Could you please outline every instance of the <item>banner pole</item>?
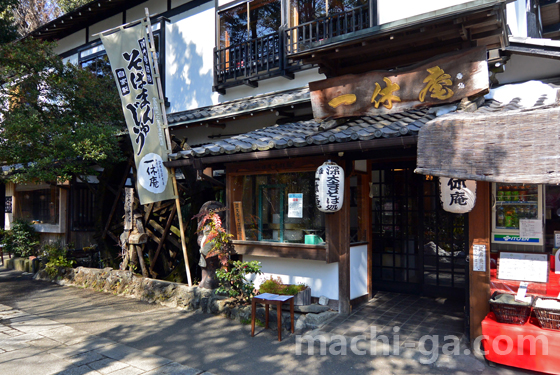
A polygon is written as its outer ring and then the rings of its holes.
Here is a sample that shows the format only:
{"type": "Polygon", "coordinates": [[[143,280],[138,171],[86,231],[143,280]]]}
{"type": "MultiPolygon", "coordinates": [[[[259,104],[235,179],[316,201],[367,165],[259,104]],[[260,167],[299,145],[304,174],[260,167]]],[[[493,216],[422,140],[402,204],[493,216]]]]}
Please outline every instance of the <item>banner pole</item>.
{"type": "MultiPolygon", "coordinates": [[[[159,69],[159,64],[154,60],[155,54],[155,49],[153,43],[154,39],[151,27],[149,12],[148,8],[146,6],[145,13],[148,27],[147,27],[149,35],[149,42],[152,60],[154,62],[153,66],[159,94],[160,98],[160,106],[162,114],[164,128],[167,144],[167,149],[168,155],[171,151],[171,142],[164,100],[165,97],[162,88],[161,79],[159,69]]],[[[179,195],[176,178],[175,168],[171,168],[172,179],[175,193],[175,200],[180,230],[182,250],[183,252],[188,282],[188,286],[192,286],[192,281],[188,257],[181,209],[179,195]]]]}

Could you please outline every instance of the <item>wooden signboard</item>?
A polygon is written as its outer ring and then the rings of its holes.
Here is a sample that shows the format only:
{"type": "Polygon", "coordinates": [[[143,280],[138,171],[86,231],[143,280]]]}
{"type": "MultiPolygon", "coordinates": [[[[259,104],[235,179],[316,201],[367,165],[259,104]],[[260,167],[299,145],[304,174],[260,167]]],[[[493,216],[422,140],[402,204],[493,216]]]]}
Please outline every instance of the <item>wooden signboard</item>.
{"type": "Polygon", "coordinates": [[[125,196],[124,209],[125,213],[124,224],[124,230],[132,230],[133,228],[133,211],[134,193],[134,189],[132,188],[125,188],[125,196]]]}
{"type": "Polygon", "coordinates": [[[5,213],[12,213],[12,196],[8,196],[6,197],[5,198],[5,213]]]}
{"type": "Polygon", "coordinates": [[[243,215],[242,202],[238,201],[237,201],[235,202],[234,203],[234,215],[236,228],[237,238],[239,240],[244,240],[246,239],[244,227],[244,220],[243,215]]]}
{"type": "Polygon", "coordinates": [[[412,67],[390,71],[375,71],[357,75],[347,75],[310,83],[311,98],[314,117],[319,120],[356,116],[373,116],[453,102],[488,90],[488,72],[485,47],[478,47],[431,60],[412,67]]]}

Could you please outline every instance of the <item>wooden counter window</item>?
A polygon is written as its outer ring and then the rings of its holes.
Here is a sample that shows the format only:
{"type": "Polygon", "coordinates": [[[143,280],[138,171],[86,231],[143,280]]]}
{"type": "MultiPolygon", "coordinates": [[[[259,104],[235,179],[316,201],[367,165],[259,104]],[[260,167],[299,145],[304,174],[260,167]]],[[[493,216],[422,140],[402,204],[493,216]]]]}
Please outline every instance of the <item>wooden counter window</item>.
{"type": "Polygon", "coordinates": [[[245,241],[233,240],[237,254],[246,255],[270,257],[287,258],[326,261],[327,259],[327,249],[326,244],[317,245],[286,243],[274,243],[255,241],[245,241]]]}

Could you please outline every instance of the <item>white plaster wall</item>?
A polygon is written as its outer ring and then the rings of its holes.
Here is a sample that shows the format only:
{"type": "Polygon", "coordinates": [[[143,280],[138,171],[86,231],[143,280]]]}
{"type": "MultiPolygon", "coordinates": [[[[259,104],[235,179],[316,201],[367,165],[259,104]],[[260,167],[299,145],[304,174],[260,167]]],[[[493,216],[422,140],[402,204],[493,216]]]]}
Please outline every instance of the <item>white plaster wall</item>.
{"type": "Polygon", "coordinates": [[[378,0],[378,20],[379,24],[383,24],[425,13],[426,13],[453,6],[470,2],[474,0],[432,0],[428,1],[412,0],[378,0]]]}
{"type": "Polygon", "coordinates": [[[6,183],[5,188],[5,197],[12,197],[12,213],[4,213],[5,217],[5,224],[4,229],[7,230],[11,229],[12,224],[13,220],[13,212],[15,196],[15,185],[12,183],[6,183]]]}
{"type": "Polygon", "coordinates": [[[527,37],[527,27],[526,4],[526,0],[517,0],[513,2],[506,5],[506,13],[507,23],[510,29],[513,36],[520,37],[527,37]]]}
{"type": "Polygon", "coordinates": [[[219,0],[218,2],[218,6],[222,6],[227,4],[230,3],[232,4],[236,2],[235,1],[229,0],[219,0]]]}
{"type": "Polygon", "coordinates": [[[84,44],[86,40],[86,30],[84,29],[63,38],[57,42],[57,46],[54,51],[58,54],[64,53],[64,52],[80,46],[84,44]]]}
{"type": "Polygon", "coordinates": [[[291,80],[281,77],[277,77],[265,80],[258,81],[258,87],[254,88],[244,85],[234,87],[226,89],[226,95],[219,95],[218,102],[225,102],[249,96],[253,96],[276,91],[281,91],[299,88],[307,86],[311,82],[325,79],[326,76],[318,73],[318,68],[316,69],[311,69],[296,73],[295,74],[295,79],[291,80]]]}
{"type": "Polygon", "coordinates": [[[147,7],[149,11],[150,16],[151,16],[165,12],[167,9],[167,1],[161,0],[150,0],[130,9],[126,10],[126,23],[141,19],[145,16],[145,8],[147,7]]]}
{"type": "Polygon", "coordinates": [[[350,247],[350,298],[353,299],[360,297],[368,293],[367,288],[367,257],[368,245],[361,245],[359,246],[350,247]]]}
{"type": "MultiPolygon", "coordinates": [[[[273,112],[268,111],[266,115],[260,114],[256,116],[234,121],[227,121],[225,129],[201,126],[188,128],[186,130],[184,126],[174,126],[170,127],[170,132],[174,135],[180,138],[187,138],[187,143],[191,146],[201,145],[216,141],[233,136],[237,134],[244,133],[274,125],[278,118],[273,112]],[[213,136],[221,135],[221,138],[207,138],[212,135],[213,136]]],[[[311,113],[308,109],[294,112],[296,116],[311,113]]]]}
{"type": "Polygon", "coordinates": [[[75,54],[63,59],[63,62],[66,63],[71,63],[77,65],[79,60],[78,59],[78,54],[75,54]]]}
{"type": "Polygon", "coordinates": [[[99,35],[93,36],[95,34],[120,26],[123,18],[122,13],[120,13],[115,15],[90,26],[89,29],[89,40],[91,41],[99,39],[100,37],[99,35]]]}
{"type": "Polygon", "coordinates": [[[496,74],[496,77],[500,84],[515,83],[530,80],[537,80],[558,77],[560,70],[560,60],[545,58],[532,57],[514,54],[505,66],[505,72],[496,74]]]}
{"type": "Polygon", "coordinates": [[[314,297],[319,297],[323,295],[331,299],[338,300],[338,263],[334,263],[328,264],[323,261],[304,260],[280,258],[249,256],[243,256],[243,261],[257,261],[261,262],[263,274],[258,276],[255,280],[255,286],[258,288],[263,281],[271,277],[280,277],[283,283],[290,284],[304,283],[311,287],[311,295],[314,297]]]}
{"type": "Polygon", "coordinates": [[[212,92],[213,78],[213,50],[215,43],[215,15],[213,2],[209,2],[172,18],[166,26],[166,66],[165,70],[166,84],[166,95],[171,105],[167,113],[172,113],[200,107],[212,105],[218,101],[218,94],[212,92]]]}
{"type": "Polygon", "coordinates": [[[172,9],[189,2],[192,0],[172,0],[171,5],[172,9]]]}

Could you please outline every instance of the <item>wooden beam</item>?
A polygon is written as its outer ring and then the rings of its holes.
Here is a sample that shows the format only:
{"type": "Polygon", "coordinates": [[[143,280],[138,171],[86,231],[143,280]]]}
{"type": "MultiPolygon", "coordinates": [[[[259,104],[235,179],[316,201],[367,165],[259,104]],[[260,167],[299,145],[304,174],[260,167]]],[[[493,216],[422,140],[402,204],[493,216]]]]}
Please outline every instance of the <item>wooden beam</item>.
{"type": "Polygon", "coordinates": [[[140,265],[143,277],[147,278],[149,275],[144,261],[143,254],[144,245],[141,246],[137,245],[131,245],[136,249],[140,265]]]}
{"type": "Polygon", "coordinates": [[[361,219],[360,224],[360,230],[365,231],[365,239],[368,243],[367,256],[367,290],[369,299],[373,298],[373,294],[372,279],[373,275],[372,262],[373,235],[372,228],[372,200],[369,195],[370,191],[370,183],[372,179],[371,163],[368,159],[367,164],[367,171],[365,175],[359,176],[359,187],[361,191],[362,199],[358,201],[361,207],[359,207],[361,219]]]}
{"type": "Polygon", "coordinates": [[[456,40],[447,44],[441,45],[437,48],[432,48],[424,50],[406,51],[401,55],[393,55],[386,58],[382,58],[373,60],[352,66],[347,65],[338,72],[341,75],[356,73],[361,73],[374,70],[378,70],[390,67],[396,67],[405,66],[416,62],[425,60],[436,55],[459,50],[462,43],[461,39],[456,40]]]}
{"type": "Polygon", "coordinates": [[[469,258],[472,261],[468,264],[469,270],[469,316],[471,346],[475,338],[482,336],[481,323],[489,311],[490,285],[490,236],[491,220],[490,183],[477,181],[476,204],[468,216],[469,220],[469,258]],[[473,244],[486,246],[486,272],[473,271],[473,244]]]}
{"type": "Polygon", "coordinates": [[[173,220],[177,211],[177,207],[175,204],[169,217],[168,218],[166,226],[164,230],[163,231],[161,240],[159,241],[157,249],[155,254],[153,258],[150,263],[150,273],[152,273],[160,252],[166,239],[173,220]]]}
{"type": "Polygon", "coordinates": [[[269,257],[280,258],[303,259],[322,261],[326,261],[326,246],[322,245],[288,244],[281,243],[269,244],[256,241],[241,241],[235,240],[233,241],[236,252],[241,255],[247,255],[269,257]]]}
{"type": "MultiPolygon", "coordinates": [[[[349,57],[369,55],[369,54],[384,55],[399,52],[403,54],[411,52],[411,47],[417,49],[420,45],[424,45],[430,43],[434,43],[441,38],[446,39],[450,37],[455,37],[459,38],[462,29],[460,25],[452,24],[448,24],[443,27],[437,29],[437,32],[430,30],[424,32],[410,33],[398,33],[394,35],[393,40],[386,36],[364,46],[361,41],[355,45],[349,45],[341,48],[339,53],[346,61],[349,57]]],[[[328,63],[334,57],[332,51],[326,51],[323,53],[317,53],[314,58],[306,58],[305,62],[318,63],[323,65],[328,63]]]]}
{"type": "Polygon", "coordinates": [[[102,239],[106,239],[105,238],[118,204],[120,200],[120,196],[128,178],[130,174],[130,170],[132,163],[132,158],[129,158],[127,165],[125,169],[125,173],[119,185],[118,193],[116,195],[115,200],[112,207],[104,229],[102,235],[102,239]]]}
{"type": "MultiPolygon", "coordinates": [[[[363,152],[373,150],[390,149],[401,146],[406,148],[417,143],[417,136],[407,136],[403,137],[382,138],[365,141],[356,141],[336,143],[293,148],[277,149],[265,151],[242,153],[228,155],[210,156],[201,158],[202,165],[208,165],[226,163],[238,163],[242,161],[272,159],[279,159],[283,158],[288,161],[291,158],[303,156],[328,155],[340,152],[363,152]]],[[[189,166],[193,164],[192,158],[164,162],[164,165],[168,167],[189,166]]]]}
{"type": "Polygon", "coordinates": [[[335,238],[338,247],[337,251],[339,259],[339,276],[339,314],[348,314],[351,312],[350,293],[350,234],[350,177],[348,173],[351,169],[351,161],[346,161],[345,171],[349,171],[345,174],[345,180],[344,203],[341,210],[334,214],[338,214],[337,220],[339,224],[338,228],[330,228],[338,231],[338,238],[335,238]]]}
{"type": "Polygon", "coordinates": [[[188,282],[189,286],[192,286],[192,281],[187,250],[183,224],[180,201],[178,191],[176,178],[175,173],[175,168],[172,168],[171,171],[173,184],[174,186],[174,191],[176,195],[175,201],[177,210],[180,232],[181,246],[183,253],[186,270],[188,282]]]}

